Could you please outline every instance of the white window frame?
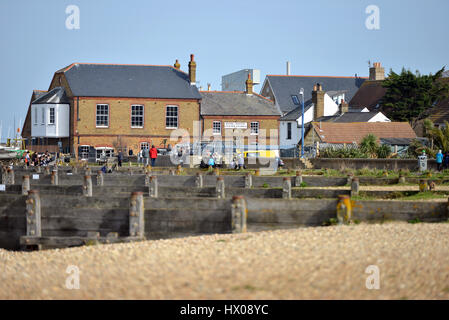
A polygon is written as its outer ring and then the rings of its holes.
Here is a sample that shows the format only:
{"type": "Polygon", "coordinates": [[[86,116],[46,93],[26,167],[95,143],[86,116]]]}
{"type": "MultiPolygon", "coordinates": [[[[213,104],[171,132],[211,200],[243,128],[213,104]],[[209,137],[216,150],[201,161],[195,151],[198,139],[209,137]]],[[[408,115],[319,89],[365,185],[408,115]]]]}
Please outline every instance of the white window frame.
{"type": "Polygon", "coordinates": [[[150,149],[150,145],[149,142],[141,142],[140,145],[140,150],[147,149],[149,150],[150,149]]]}
{"type": "Polygon", "coordinates": [[[213,121],[212,126],[213,134],[216,135],[221,135],[222,131],[221,125],[221,121],[213,121]],[[214,126],[217,124],[218,124],[218,127],[214,126]],[[217,128],[217,132],[216,130],[217,128]]]}
{"type": "Polygon", "coordinates": [[[56,116],[55,112],[55,108],[54,107],[50,107],[49,110],[48,116],[49,114],[48,120],[48,124],[51,125],[55,125],[56,116]],[[53,116],[52,114],[53,112],[53,116]]]}
{"type": "Polygon", "coordinates": [[[109,113],[110,115],[109,109],[109,105],[107,104],[97,104],[96,107],[96,120],[95,118],[96,123],[96,127],[99,128],[108,128],[109,126],[109,113]],[[99,106],[107,106],[107,114],[98,114],[99,109],[98,111],[99,106]],[[101,124],[99,126],[98,121],[98,117],[106,117],[107,123],[107,125],[101,124]]]}
{"type": "Polygon", "coordinates": [[[260,126],[259,122],[251,122],[250,125],[250,134],[253,135],[259,135],[260,127],[260,126]],[[256,124],[255,128],[254,126],[253,128],[253,124],[256,124]],[[257,128],[257,131],[253,129],[257,128]]]}
{"type": "Polygon", "coordinates": [[[96,160],[101,160],[101,155],[103,154],[108,158],[115,156],[113,154],[114,149],[110,147],[97,147],[96,149],[95,147],[96,153],[96,160]],[[100,157],[98,157],[98,151],[101,151],[100,157]],[[106,152],[110,152],[110,155],[108,156],[106,156],[106,152]]]}
{"type": "Polygon", "coordinates": [[[131,106],[131,128],[144,128],[144,123],[145,119],[144,114],[145,110],[144,105],[138,105],[136,104],[131,106]],[[142,120],[142,124],[141,126],[135,125],[133,125],[133,120],[134,116],[137,120],[140,116],[142,120]],[[135,107],[141,107],[142,109],[142,114],[140,115],[133,115],[134,111],[133,108],[135,107]]]}
{"type": "Polygon", "coordinates": [[[90,146],[88,145],[80,145],[80,151],[79,156],[81,160],[87,160],[89,156],[90,146]],[[82,148],[87,148],[87,152],[85,151],[81,151],[84,149],[82,148]],[[85,157],[83,157],[83,155],[88,155],[85,157]]]}
{"type": "Polygon", "coordinates": [[[176,105],[167,105],[166,108],[166,114],[165,119],[166,125],[166,129],[178,129],[179,125],[179,107],[176,105]],[[168,127],[167,122],[170,119],[176,119],[176,127],[174,126],[169,126],[168,127]],[[170,115],[168,115],[169,109],[170,108],[176,108],[176,116],[170,115]]]}

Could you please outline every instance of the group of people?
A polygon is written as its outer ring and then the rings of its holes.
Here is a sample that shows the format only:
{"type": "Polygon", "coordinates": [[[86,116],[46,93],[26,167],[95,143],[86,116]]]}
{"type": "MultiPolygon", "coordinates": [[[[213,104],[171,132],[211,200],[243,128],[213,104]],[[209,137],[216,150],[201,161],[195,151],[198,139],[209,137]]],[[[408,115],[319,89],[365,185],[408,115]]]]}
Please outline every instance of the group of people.
{"type": "Polygon", "coordinates": [[[25,151],[22,156],[22,158],[26,166],[48,166],[52,160],[52,158],[51,154],[47,151],[46,150],[44,154],[39,154],[36,152],[32,153],[28,151],[25,151]]]}
{"type": "Polygon", "coordinates": [[[152,145],[150,149],[146,148],[141,149],[138,155],[138,162],[143,164],[147,166],[148,165],[151,163],[151,166],[154,167],[156,163],[156,161],[158,154],[157,147],[156,149],[154,145],[152,145]]]}
{"type": "Polygon", "coordinates": [[[443,169],[449,169],[449,152],[444,153],[443,155],[442,150],[441,151],[440,149],[436,155],[437,168],[439,172],[440,171],[443,169]]]}

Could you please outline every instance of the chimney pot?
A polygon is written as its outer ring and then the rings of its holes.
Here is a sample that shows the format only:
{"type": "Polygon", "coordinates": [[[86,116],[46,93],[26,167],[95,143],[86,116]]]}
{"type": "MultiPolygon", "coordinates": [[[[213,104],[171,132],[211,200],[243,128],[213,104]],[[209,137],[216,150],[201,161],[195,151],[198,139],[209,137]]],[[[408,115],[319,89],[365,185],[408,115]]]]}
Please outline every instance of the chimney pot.
{"type": "Polygon", "coordinates": [[[179,70],[180,69],[180,65],[178,59],[176,59],[176,61],[174,65],[175,68],[179,70]]]}

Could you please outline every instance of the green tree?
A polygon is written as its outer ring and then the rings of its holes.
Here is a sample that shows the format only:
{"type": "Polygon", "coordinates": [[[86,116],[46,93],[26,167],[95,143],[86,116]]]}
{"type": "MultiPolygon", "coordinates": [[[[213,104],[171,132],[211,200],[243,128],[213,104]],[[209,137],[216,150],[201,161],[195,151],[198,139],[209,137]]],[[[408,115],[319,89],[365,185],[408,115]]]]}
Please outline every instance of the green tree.
{"type": "Polygon", "coordinates": [[[431,141],[434,148],[440,150],[440,149],[444,152],[449,152],[449,124],[446,120],[443,127],[435,127],[431,120],[427,119],[423,121],[426,135],[431,141]]]}
{"type": "Polygon", "coordinates": [[[377,141],[377,137],[373,134],[369,134],[363,138],[360,144],[360,148],[362,152],[366,153],[370,158],[375,158],[377,154],[377,150],[379,146],[377,141]]]}
{"type": "Polygon", "coordinates": [[[444,67],[433,75],[421,75],[418,70],[415,74],[410,71],[403,68],[400,74],[395,73],[391,69],[387,79],[383,81],[383,86],[388,90],[382,100],[382,111],[393,121],[406,121],[413,124],[418,120],[425,118],[432,107],[439,101],[446,98],[449,94],[449,86],[447,82],[439,81],[445,69],[444,67]]]}

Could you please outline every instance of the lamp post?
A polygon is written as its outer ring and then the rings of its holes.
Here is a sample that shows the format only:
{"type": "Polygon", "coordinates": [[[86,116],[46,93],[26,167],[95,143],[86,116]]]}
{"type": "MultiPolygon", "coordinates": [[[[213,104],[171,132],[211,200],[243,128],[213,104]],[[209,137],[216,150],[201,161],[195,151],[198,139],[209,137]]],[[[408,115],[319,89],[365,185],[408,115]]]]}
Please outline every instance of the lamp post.
{"type": "Polygon", "coordinates": [[[301,158],[304,158],[304,90],[305,89],[301,88],[299,93],[301,96],[301,111],[302,116],[301,118],[302,122],[301,129],[301,158]]]}

